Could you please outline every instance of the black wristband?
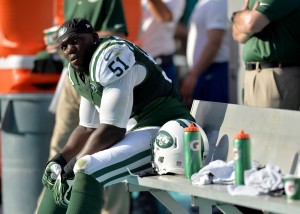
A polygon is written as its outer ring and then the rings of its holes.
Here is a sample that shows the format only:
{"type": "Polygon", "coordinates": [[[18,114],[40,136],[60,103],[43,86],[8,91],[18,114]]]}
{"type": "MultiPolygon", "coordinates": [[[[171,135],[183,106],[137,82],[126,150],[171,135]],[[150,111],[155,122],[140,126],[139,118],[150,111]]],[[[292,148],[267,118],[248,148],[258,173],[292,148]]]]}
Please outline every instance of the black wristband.
{"type": "Polygon", "coordinates": [[[62,180],[63,180],[74,177],[74,173],[73,169],[75,165],[77,160],[75,156],[74,158],[73,158],[64,166],[62,174],[62,180]]]}
{"type": "Polygon", "coordinates": [[[66,161],[61,154],[62,153],[59,153],[57,154],[50,160],[46,163],[46,167],[50,162],[54,162],[58,163],[62,168],[68,163],[66,161]]]}

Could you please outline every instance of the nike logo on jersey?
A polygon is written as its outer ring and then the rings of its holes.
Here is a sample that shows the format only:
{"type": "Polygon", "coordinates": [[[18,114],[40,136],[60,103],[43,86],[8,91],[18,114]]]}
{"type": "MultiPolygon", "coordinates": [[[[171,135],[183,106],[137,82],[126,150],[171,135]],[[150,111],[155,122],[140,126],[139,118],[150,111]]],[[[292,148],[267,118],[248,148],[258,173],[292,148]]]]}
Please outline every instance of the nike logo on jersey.
{"type": "Polygon", "coordinates": [[[122,49],[112,49],[114,50],[110,50],[110,51],[105,53],[104,60],[107,61],[108,61],[113,53],[115,56],[119,56],[122,51],[122,49]]]}
{"type": "Polygon", "coordinates": [[[106,53],[104,57],[104,60],[107,61],[109,60],[111,55],[113,52],[113,50],[111,50],[111,51],[106,53]]]}

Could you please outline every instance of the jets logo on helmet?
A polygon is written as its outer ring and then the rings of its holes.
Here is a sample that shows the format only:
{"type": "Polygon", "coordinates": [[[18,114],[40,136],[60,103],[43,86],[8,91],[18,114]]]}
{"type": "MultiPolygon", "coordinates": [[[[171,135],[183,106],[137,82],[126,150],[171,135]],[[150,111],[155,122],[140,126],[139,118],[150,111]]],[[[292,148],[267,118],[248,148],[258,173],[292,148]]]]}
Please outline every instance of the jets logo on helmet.
{"type": "Polygon", "coordinates": [[[159,135],[156,137],[155,142],[156,143],[158,147],[163,148],[168,148],[172,146],[174,142],[173,141],[172,137],[169,133],[162,130],[163,131],[160,131],[159,135]]]}
{"type": "Polygon", "coordinates": [[[152,147],[153,150],[152,155],[153,155],[152,162],[153,166],[155,170],[159,174],[175,173],[176,174],[184,174],[184,132],[184,128],[188,126],[192,122],[184,119],[178,119],[176,120],[172,120],[164,124],[160,129],[154,141],[154,145],[152,147]]]}

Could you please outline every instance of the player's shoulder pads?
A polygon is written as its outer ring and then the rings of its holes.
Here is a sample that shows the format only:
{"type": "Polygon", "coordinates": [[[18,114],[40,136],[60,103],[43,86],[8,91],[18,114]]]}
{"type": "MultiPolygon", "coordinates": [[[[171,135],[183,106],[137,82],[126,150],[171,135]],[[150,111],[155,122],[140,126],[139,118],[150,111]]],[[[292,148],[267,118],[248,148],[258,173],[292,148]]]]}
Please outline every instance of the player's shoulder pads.
{"type": "Polygon", "coordinates": [[[90,72],[92,81],[98,82],[103,86],[107,85],[123,77],[132,67],[136,62],[134,54],[132,49],[127,45],[125,41],[121,40],[116,40],[112,39],[105,42],[98,47],[93,56],[90,65],[90,72]]]}

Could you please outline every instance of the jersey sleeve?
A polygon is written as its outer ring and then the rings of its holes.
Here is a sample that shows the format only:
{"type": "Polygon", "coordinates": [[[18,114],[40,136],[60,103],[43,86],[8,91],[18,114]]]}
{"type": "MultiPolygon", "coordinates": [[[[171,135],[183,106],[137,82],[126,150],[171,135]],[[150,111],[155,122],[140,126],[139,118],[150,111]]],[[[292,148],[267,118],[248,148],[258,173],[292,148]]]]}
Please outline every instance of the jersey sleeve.
{"type": "Polygon", "coordinates": [[[124,42],[119,42],[111,42],[102,44],[96,51],[96,52],[93,56],[91,63],[90,70],[92,80],[98,82],[103,86],[105,86],[122,78],[132,67],[136,62],[135,57],[133,52],[128,45],[124,42]]]}
{"type": "Polygon", "coordinates": [[[96,106],[95,106],[89,101],[85,98],[81,96],[80,106],[79,111],[79,116],[80,122],[79,120],[79,125],[86,127],[92,128],[96,128],[98,127],[100,123],[100,119],[99,110],[96,109],[96,106]]]}
{"type": "Polygon", "coordinates": [[[271,21],[275,21],[279,19],[281,19],[286,16],[293,13],[294,11],[299,10],[300,5],[300,1],[298,0],[277,1],[275,0],[262,0],[256,10],[263,14],[271,21]]]}
{"type": "Polygon", "coordinates": [[[140,84],[145,79],[146,75],[146,68],[141,65],[135,65],[130,70],[124,77],[104,87],[102,99],[100,109],[100,123],[110,124],[122,128],[126,128],[132,111],[133,105],[133,91],[134,87],[140,84]]]}

